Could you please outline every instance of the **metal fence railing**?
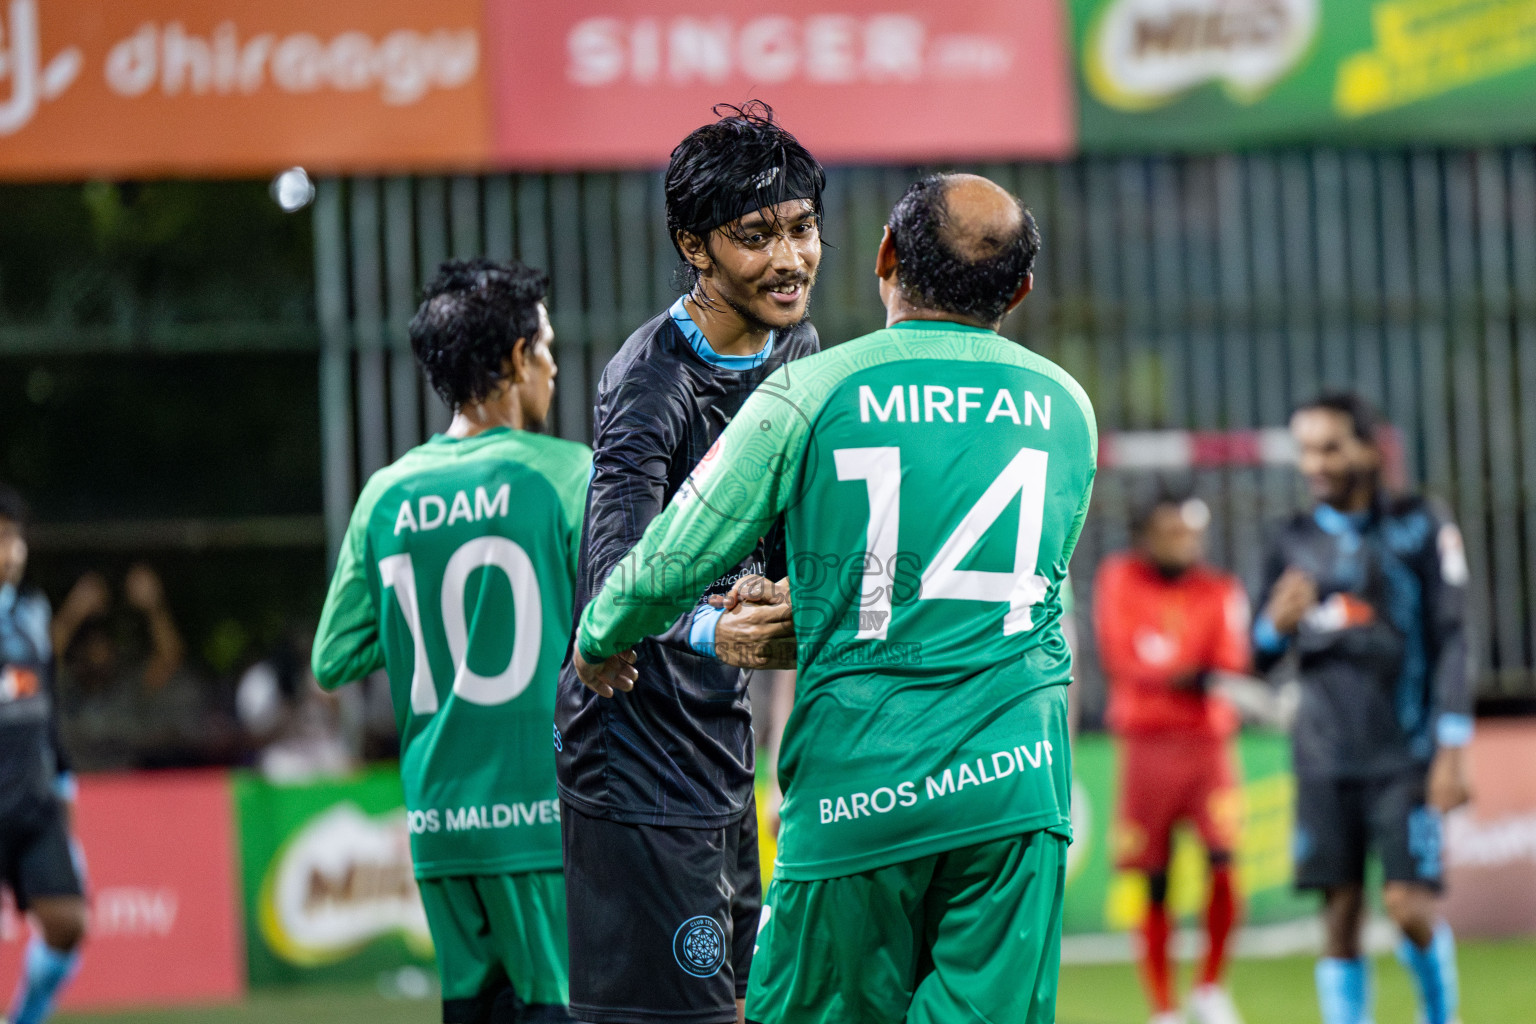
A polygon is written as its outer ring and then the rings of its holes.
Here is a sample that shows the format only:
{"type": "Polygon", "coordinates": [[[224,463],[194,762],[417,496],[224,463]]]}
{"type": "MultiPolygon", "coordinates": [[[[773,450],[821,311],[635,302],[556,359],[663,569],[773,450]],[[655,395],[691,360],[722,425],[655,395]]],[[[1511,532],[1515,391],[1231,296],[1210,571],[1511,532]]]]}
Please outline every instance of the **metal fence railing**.
{"type": "MultiPolygon", "coordinates": [[[[1525,147],[1474,151],[1375,152],[1320,150],[1188,158],[1097,158],[1057,164],[974,167],[1017,191],[1035,212],[1045,241],[1034,292],[1004,330],[1074,373],[1094,400],[1103,430],[1168,428],[1230,430],[1283,424],[1293,404],[1324,389],[1355,389],[1378,401],[1401,431],[1408,480],[1448,499],[1461,520],[1473,574],[1472,614],[1483,694],[1536,696],[1536,170],[1536,149],[1525,147]]],[[[443,409],[419,384],[404,334],[422,277],[448,255],[516,256],[550,271],[561,388],[551,428],[563,436],[590,440],[592,383],[630,330],[673,301],[675,257],[665,234],[659,174],[629,173],[333,180],[322,183],[315,214],[329,532],[337,540],[359,482],[443,420],[443,409]]],[[[824,262],[811,313],[828,345],[883,324],[872,276],[873,251],[889,208],[920,168],[834,168],[828,179],[824,262]]],[[[1197,474],[1196,484],[1217,510],[1213,557],[1253,580],[1267,522],[1293,508],[1300,497],[1292,470],[1250,466],[1197,474]]],[[[1085,593],[1098,555],[1124,542],[1126,502],[1140,483],[1132,474],[1105,472],[1074,571],[1085,593]]]]}

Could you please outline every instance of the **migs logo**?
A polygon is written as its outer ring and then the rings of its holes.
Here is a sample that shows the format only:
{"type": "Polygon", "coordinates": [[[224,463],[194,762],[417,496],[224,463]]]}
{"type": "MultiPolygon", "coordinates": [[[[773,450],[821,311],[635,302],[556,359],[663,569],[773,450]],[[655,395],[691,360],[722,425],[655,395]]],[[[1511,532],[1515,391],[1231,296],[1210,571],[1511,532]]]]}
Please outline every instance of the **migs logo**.
{"type": "Polygon", "coordinates": [[[687,973],[695,977],[706,978],[715,975],[725,963],[726,936],[722,928],[712,917],[698,916],[683,922],[673,937],[674,956],[679,966],[687,973]]]}

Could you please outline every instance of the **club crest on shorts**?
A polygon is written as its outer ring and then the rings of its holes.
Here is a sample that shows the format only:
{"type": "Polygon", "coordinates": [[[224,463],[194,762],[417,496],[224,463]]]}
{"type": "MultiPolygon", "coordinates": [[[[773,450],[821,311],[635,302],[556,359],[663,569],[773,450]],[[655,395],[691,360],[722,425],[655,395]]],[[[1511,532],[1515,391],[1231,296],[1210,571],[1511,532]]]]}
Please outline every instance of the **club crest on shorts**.
{"type": "Polygon", "coordinates": [[[723,929],[713,918],[706,916],[697,916],[684,921],[674,935],[673,946],[674,957],[681,968],[690,975],[703,978],[712,976],[718,972],[725,962],[726,939],[723,929]]]}

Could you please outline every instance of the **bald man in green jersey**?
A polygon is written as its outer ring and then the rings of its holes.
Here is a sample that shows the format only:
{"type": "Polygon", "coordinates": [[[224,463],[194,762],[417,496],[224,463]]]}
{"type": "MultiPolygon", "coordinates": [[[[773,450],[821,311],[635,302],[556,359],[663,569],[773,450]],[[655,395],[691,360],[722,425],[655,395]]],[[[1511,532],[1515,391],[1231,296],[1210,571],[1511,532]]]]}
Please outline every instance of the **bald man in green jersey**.
{"type": "Polygon", "coordinates": [[[576,642],[584,675],[597,687],[632,685],[624,650],[692,604],[702,581],[751,546],[769,521],[784,516],[800,677],[779,760],[785,796],[775,875],[765,906],[745,1013],[762,1024],[945,1024],[970,1020],[1046,1024],[1054,1020],[1069,821],[1070,760],[1066,693],[1072,658],[1062,637],[1060,589],[1088,507],[1098,444],[1094,414],[1080,386],[1059,367],[995,333],[1003,318],[1030,290],[1039,234],[1020,201],[993,183],[971,175],[935,175],[916,183],[895,207],[876,260],[888,328],[787,365],[768,377],[582,616],[576,642]]]}

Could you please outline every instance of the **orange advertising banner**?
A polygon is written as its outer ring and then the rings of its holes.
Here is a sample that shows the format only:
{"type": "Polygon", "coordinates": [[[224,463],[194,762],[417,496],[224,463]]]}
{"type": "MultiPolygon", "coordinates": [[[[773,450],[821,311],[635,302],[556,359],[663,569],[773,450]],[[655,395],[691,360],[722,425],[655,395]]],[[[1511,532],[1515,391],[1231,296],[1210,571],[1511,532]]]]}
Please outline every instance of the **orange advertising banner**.
{"type": "Polygon", "coordinates": [[[320,174],[654,166],[721,101],[764,100],[826,162],[1066,157],[1076,140],[1062,0],[843,0],[832,10],[816,0],[785,0],[768,12],[740,3],[696,0],[207,0],[0,0],[0,180],[266,175],[296,164],[320,174]]]}
{"type": "Polygon", "coordinates": [[[244,176],[300,164],[318,172],[471,169],[483,166],[490,152],[491,117],[480,0],[216,0],[0,0],[0,178],[12,180],[193,175],[244,176]]]}

